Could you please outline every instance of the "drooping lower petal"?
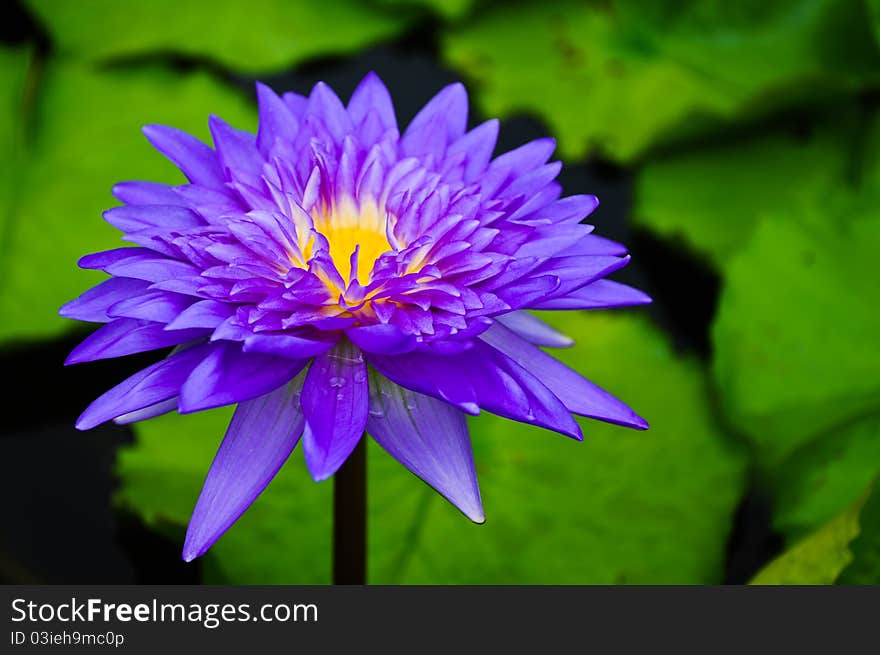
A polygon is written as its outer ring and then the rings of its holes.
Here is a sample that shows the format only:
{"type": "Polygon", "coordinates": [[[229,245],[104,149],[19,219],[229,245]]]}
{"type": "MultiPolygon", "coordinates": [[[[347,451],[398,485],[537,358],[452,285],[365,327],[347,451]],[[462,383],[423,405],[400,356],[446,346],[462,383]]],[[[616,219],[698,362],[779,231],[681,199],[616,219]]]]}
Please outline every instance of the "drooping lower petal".
{"type": "Polygon", "coordinates": [[[353,450],[362,436],[367,419],[368,407],[368,388],[366,363],[360,350],[348,341],[342,341],[332,349],[316,357],[306,377],[303,398],[303,410],[307,422],[304,435],[304,450],[306,463],[313,478],[317,481],[323,480],[334,474],[353,450]]]}
{"type": "Polygon", "coordinates": [[[303,430],[304,421],[300,406],[300,396],[305,376],[304,372],[287,384],[266,395],[241,403],[236,410],[225,436],[212,464],[188,526],[183,553],[183,560],[191,561],[205,552],[243,513],[266,487],[287,459],[297,443],[303,430]]]}
{"type": "Polygon", "coordinates": [[[155,404],[177,396],[183,383],[210,350],[210,345],[202,344],[179,351],[140,371],[105,393],[90,404],[77,421],[76,426],[78,430],[87,430],[109,420],[146,408],[155,404]]]}
{"type": "Polygon", "coordinates": [[[403,388],[373,371],[370,375],[370,408],[366,427],[369,434],[387,451],[416,475],[435,489],[474,522],[481,523],[485,521],[468,430],[464,414],[446,402],[403,388]]]}
{"type": "Polygon", "coordinates": [[[538,378],[516,362],[478,339],[472,347],[462,353],[437,355],[421,351],[393,356],[370,355],[370,362],[385,376],[404,387],[445,400],[468,413],[476,414],[481,409],[512,419],[544,427],[577,439],[581,438],[580,429],[563,403],[538,378]]]}
{"type": "Polygon", "coordinates": [[[632,428],[647,429],[648,425],[646,421],[634,413],[627,405],[549,355],[500,324],[495,324],[480,336],[481,339],[534,374],[564,403],[568,410],[577,414],[632,428]]]}

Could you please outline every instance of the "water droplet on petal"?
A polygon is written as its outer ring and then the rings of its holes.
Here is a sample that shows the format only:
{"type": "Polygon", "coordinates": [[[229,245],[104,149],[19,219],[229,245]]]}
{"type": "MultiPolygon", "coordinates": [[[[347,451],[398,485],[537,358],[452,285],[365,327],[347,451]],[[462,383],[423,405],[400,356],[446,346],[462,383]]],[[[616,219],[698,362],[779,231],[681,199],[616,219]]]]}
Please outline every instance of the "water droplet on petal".
{"type": "Polygon", "coordinates": [[[369,410],[370,417],[371,416],[377,418],[383,418],[385,415],[384,411],[380,408],[376,408],[372,407],[369,410]]]}
{"type": "Polygon", "coordinates": [[[344,398],[344,393],[340,392],[336,394],[336,400],[338,401],[342,401],[344,398]]]}
{"type": "Polygon", "coordinates": [[[355,383],[362,383],[366,381],[366,375],[363,371],[360,371],[356,372],[353,378],[355,383]]]}
{"type": "Polygon", "coordinates": [[[334,388],[341,388],[346,384],[346,380],[342,377],[334,376],[329,379],[329,385],[334,388]]]}

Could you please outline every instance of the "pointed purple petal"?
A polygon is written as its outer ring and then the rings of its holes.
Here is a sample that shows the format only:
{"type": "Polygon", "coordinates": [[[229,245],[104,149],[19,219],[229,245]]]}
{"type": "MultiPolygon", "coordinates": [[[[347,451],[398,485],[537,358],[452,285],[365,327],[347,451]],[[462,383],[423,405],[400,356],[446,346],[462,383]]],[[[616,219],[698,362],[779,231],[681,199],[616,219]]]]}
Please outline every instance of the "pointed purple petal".
{"type": "Polygon", "coordinates": [[[298,133],[298,121],[289,108],[274,91],[264,84],[257,82],[257,93],[259,109],[259,124],[257,138],[257,147],[263,155],[268,154],[276,140],[286,141],[292,144],[298,133]]]}
{"type": "Polygon", "coordinates": [[[203,225],[204,221],[194,212],[187,208],[171,204],[153,204],[149,205],[127,205],[113,208],[104,212],[103,217],[111,225],[124,232],[134,232],[139,230],[159,227],[168,229],[169,231],[193,228],[203,225]]]}
{"type": "Polygon", "coordinates": [[[225,181],[215,151],[202,142],[189,134],[175,128],[159,125],[146,125],[142,131],[153,146],[174,163],[186,176],[192,183],[214,188],[223,188],[225,181]]]}
{"type": "Polygon", "coordinates": [[[178,204],[181,199],[174,187],[159,183],[143,181],[128,181],[118,183],[112,187],[112,195],[122,202],[134,205],[171,205],[178,204]]]}
{"type": "Polygon", "coordinates": [[[210,348],[206,343],[179,351],[135,374],[105,393],[90,404],[77,421],[76,428],[80,430],[87,430],[104,422],[151,406],[177,396],[183,383],[208,352],[210,348]]]}
{"type": "Polygon", "coordinates": [[[168,399],[146,407],[124,414],[113,419],[113,422],[119,425],[125,425],[159,416],[177,410],[178,402],[178,397],[175,396],[168,399]]]}
{"type": "Polygon", "coordinates": [[[107,309],[119,301],[143,293],[149,285],[147,281],[119,277],[115,277],[104,281],[61,307],[58,314],[63,317],[83,321],[103,323],[113,320],[107,314],[107,309]]]}
{"type": "Polygon", "coordinates": [[[221,445],[212,463],[188,527],[182,558],[189,562],[205,553],[216,540],[240,517],[272,480],[297,444],[303,428],[303,418],[299,401],[304,375],[300,376],[273,392],[242,403],[237,408],[221,445]]]}
{"type": "Polygon", "coordinates": [[[483,523],[485,519],[483,511],[465,415],[447,403],[399,386],[373,371],[370,376],[370,407],[366,430],[382,447],[411,471],[435,489],[474,522],[483,523]]]}
{"type": "Polygon", "coordinates": [[[253,181],[259,174],[262,166],[263,160],[256,146],[255,137],[250,133],[235,129],[213,114],[209,119],[209,126],[221,164],[229,173],[238,179],[247,182],[253,181]]]}
{"type": "Polygon", "coordinates": [[[481,124],[451,144],[447,152],[447,157],[451,158],[461,153],[465,156],[464,173],[465,182],[471,182],[477,179],[485,170],[492,156],[497,140],[499,128],[499,122],[496,118],[481,124]]]}
{"type": "MultiPolygon", "coordinates": [[[[191,374],[181,388],[179,407],[181,414],[236,403],[263,395],[278,388],[296,376],[306,364],[307,360],[295,360],[259,354],[242,353],[240,343],[215,343],[212,350],[191,374]]],[[[175,330],[165,334],[175,334],[175,330]]]]}
{"type": "Polygon", "coordinates": [[[609,280],[598,280],[590,284],[570,292],[561,297],[551,299],[533,306],[536,309],[555,310],[600,309],[650,304],[652,301],[651,297],[639,290],[620,283],[609,280]]]}
{"type": "Polygon", "coordinates": [[[112,321],[94,332],[75,348],[65,361],[65,365],[121,356],[181,344],[207,335],[209,331],[197,329],[165,331],[163,324],[153,322],[127,318],[120,318],[112,321]]]}
{"type": "Polygon", "coordinates": [[[397,129],[397,123],[392,100],[389,92],[379,77],[373,72],[369,72],[358,85],[350,98],[347,110],[355,125],[359,125],[364,121],[371,110],[376,112],[383,129],[397,129]]]}
{"type": "Polygon", "coordinates": [[[439,130],[439,136],[445,145],[461,137],[464,133],[467,125],[468,107],[467,92],[461,83],[454,83],[444,88],[432,98],[412,120],[400,141],[401,151],[407,155],[418,155],[426,152],[426,144],[430,143],[439,130]]]}
{"type": "Polygon", "coordinates": [[[506,328],[497,323],[479,337],[484,341],[531,372],[564,403],[567,408],[574,413],[623,426],[641,429],[648,429],[648,423],[636,414],[627,405],[535,346],[522,339],[506,328]]]}
{"type": "Polygon", "coordinates": [[[172,292],[160,290],[153,290],[144,292],[136,296],[121,300],[108,308],[107,313],[114,318],[121,317],[133,318],[165,323],[172,321],[183,311],[194,303],[196,299],[192,297],[172,292]]]}
{"type": "Polygon", "coordinates": [[[526,340],[535,345],[560,348],[571,347],[575,343],[571,338],[553,328],[536,317],[524,311],[518,311],[495,317],[497,321],[526,340]]]}
{"type": "Polygon", "coordinates": [[[370,355],[370,363],[382,374],[402,386],[449,402],[468,413],[475,414],[479,408],[511,419],[544,427],[581,440],[579,426],[561,401],[534,375],[501,352],[478,340],[473,347],[461,353],[437,355],[418,351],[396,356],[370,355]]]}
{"type": "Polygon", "coordinates": [[[306,378],[302,402],[307,424],[304,432],[303,443],[306,462],[311,474],[316,481],[324,480],[334,474],[353,450],[362,436],[367,419],[368,403],[368,388],[366,364],[360,350],[347,341],[341,341],[331,350],[315,358],[306,378]]]}

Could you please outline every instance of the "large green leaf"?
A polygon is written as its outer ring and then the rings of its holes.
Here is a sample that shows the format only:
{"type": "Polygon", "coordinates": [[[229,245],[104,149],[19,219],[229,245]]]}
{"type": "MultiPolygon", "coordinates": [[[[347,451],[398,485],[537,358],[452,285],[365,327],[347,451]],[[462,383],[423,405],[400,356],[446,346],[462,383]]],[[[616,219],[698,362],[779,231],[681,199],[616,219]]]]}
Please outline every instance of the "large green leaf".
{"type": "Polygon", "coordinates": [[[852,559],[836,581],[841,584],[880,584],[880,485],[875,482],[873,491],[865,502],[859,517],[859,534],[850,545],[852,559]]]}
{"type": "Polygon", "coordinates": [[[752,579],[751,584],[766,585],[807,585],[832,584],[853,559],[850,544],[859,533],[859,516],[864,500],[863,496],[813,533],[797,543],[768,564],[752,579]]]}
{"type": "Polygon", "coordinates": [[[207,74],[181,74],[157,68],[99,72],[49,61],[39,87],[30,137],[18,162],[16,189],[0,245],[0,312],[5,317],[0,326],[0,339],[49,337],[73,325],[57,316],[58,307],[101,279],[102,274],[77,270],[75,261],[86,253],[124,245],[118,233],[101,219],[101,212],[116,203],[109,192],[114,183],[128,179],[143,179],[167,182],[183,182],[182,174],[150,146],[139,130],[147,123],[169,123],[206,139],[208,114],[218,113],[241,127],[252,128],[254,112],[244,97],[228,89],[207,74]]]}
{"type": "Polygon", "coordinates": [[[407,22],[408,14],[379,10],[360,0],[323,0],[319,2],[292,2],[288,0],[270,0],[258,3],[234,0],[219,3],[208,0],[151,0],[147,2],[120,2],[116,0],[89,0],[82,2],[68,2],[64,0],[26,0],[27,4],[46,26],[61,52],[91,61],[155,54],[173,53],[213,60],[235,70],[256,73],[266,73],[283,69],[311,57],[351,52],[397,33],[407,22]]]}
{"type": "MultiPolygon", "coordinates": [[[[330,527],[332,503],[332,483],[316,484],[310,478],[302,461],[301,448],[296,452],[258,500],[209,553],[208,581],[261,584],[322,584],[330,581],[330,527]]],[[[117,469],[122,481],[117,497],[121,504],[139,513],[148,524],[161,527],[169,524],[186,525],[232,413],[231,407],[188,415],[168,415],[136,425],[137,445],[121,452],[117,469]]],[[[183,531],[177,530],[175,537],[182,538],[183,531]]]]}
{"type": "Polygon", "coordinates": [[[760,224],[748,245],[730,262],[712,335],[715,351],[714,370],[726,412],[736,427],[748,433],[758,446],[762,461],[771,467],[820,434],[856,417],[880,410],[880,316],[875,309],[880,301],[880,292],[873,260],[880,245],[880,220],[869,197],[858,205],[849,204],[846,211],[834,209],[831,202],[814,210],[825,220],[801,220],[785,217],[769,218],[760,224]]]}
{"type": "Polygon", "coordinates": [[[619,0],[610,4],[559,2],[499,7],[449,31],[443,42],[446,58],[478,83],[478,97],[486,113],[507,115],[519,111],[535,112],[548,122],[565,157],[578,157],[595,148],[615,160],[630,161],[655,144],[741,118],[750,118],[784,105],[855,89],[867,80],[876,81],[879,60],[862,3],[856,0],[785,0],[781,2],[679,2],[619,0]]]}
{"type": "Polygon", "coordinates": [[[386,9],[395,10],[406,10],[414,8],[423,8],[431,10],[445,19],[450,20],[460,19],[466,15],[480,0],[371,0],[378,6],[386,9]]]}
{"type": "Polygon", "coordinates": [[[833,429],[799,448],[779,466],[770,471],[770,479],[775,492],[774,513],[774,527],[791,539],[797,539],[822,525],[847,506],[862,493],[870,481],[880,476],[880,415],[873,415],[833,429]]]}
{"type": "Polygon", "coordinates": [[[0,243],[9,224],[15,202],[22,162],[22,150],[26,130],[25,113],[26,93],[29,66],[31,59],[30,50],[26,48],[0,48],[0,97],[3,101],[0,105],[0,213],[0,243]]]}
{"type": "Polygon", "coordinates": [[[854,145],[864,136],[859,115],[853,112],[843,112],[818,125],[807,135],[795,131],[762,133],[744,138],[740,137],[652,160],[642,167],[636,179],[633,221],[665,237],[681,240],[722,268],[731,256],[747,244],[759,219],[766,215],[816,216],[816,208],[824,205],[829,195],[851,182],[849,178],[855,158],[854,145]]]}
{"type": "MultiPolygon", "coordinates": [[[[673,354],[665,340],[646,322],[631,316],[609,317],[576,313],[555,318],[554,323],[577,338],[579,345],[561,354],[564,359],[628,400],[653,423],[650,431],[640,433],[585,420],[585,443],[487,415],[472,420],[472,437],[487,517],[485,526],[473,525],[371,441],[369,456],[369,531],[370,581],[374,583],[639,582],[719,582],[725,543],[743,483],[743,459],[738,449],[724,439],[710,415],[703,374],[699,362],[673,354]]],[[[297,454],[248,512],[211,550],[210,578],[238,583],[326,582],[329,568],[329,483],[311,483],[297,454]]],[[[221,413],[156,419],[137,426],[138,445],[122,454],[120,500],[154,524],[164,521],[186,523],[229,414],[221,413]]]]}

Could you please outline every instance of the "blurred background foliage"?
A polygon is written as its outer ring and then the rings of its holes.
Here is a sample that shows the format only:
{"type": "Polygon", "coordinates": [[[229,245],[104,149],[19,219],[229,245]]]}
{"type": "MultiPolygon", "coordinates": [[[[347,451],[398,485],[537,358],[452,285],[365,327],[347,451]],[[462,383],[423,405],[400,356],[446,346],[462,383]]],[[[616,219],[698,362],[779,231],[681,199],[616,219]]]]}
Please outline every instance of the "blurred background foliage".
{"type": "Polygon", "coordinates": [[[630,243],[635,260],[619,279],[645,287],[657,300],[650,310],[556,314],[545,318],[578,341],[559,358],[632,404],[653,426],[644,434],[585,420],[583,444],[485,414],[472,421],[473,442],[488,521],[475,527],[373,444],[369,452],[369,576],[372,583],[880,583],[880,427],[880,278],[874,258],[880,249],[880,3],[875,0],[611,0],[584,2],[461,0],[255,0],[218,3],[205,0],[21,0],[12,4],[0,47],[0,358],[19,388],[7,394],[0,469],[8,520],[3,528],[0,577],[7,582],[125,582],[327,583],[330,577],[331,483],[311,483],[298,452],[240,522],[195,566],[178,563],[183,530],[231,410],[157,418],[129,429],[112,427],[81,436],[70,427],[86,402],[148,359],[62,372],[60,359],[84,329],[56,317],[57,307],[97,281],[74,265],[81,254],[119,245],[119,235],[99,219],[115,182],[132,178],[171,182],[182,178],[140,135],[144,123],[167,123],[207,138],[207,116],[214,112],[240,128],[255,129],[254,79],[303,92],[323,78],[345,95],[370,68],[389,82],[402,123],[445,82],[464,79],[474,104],[472,119],[501,116],[504,148],[547,133],[557,137],[566,192],[599,194],[598,232],[630,243]]]}

